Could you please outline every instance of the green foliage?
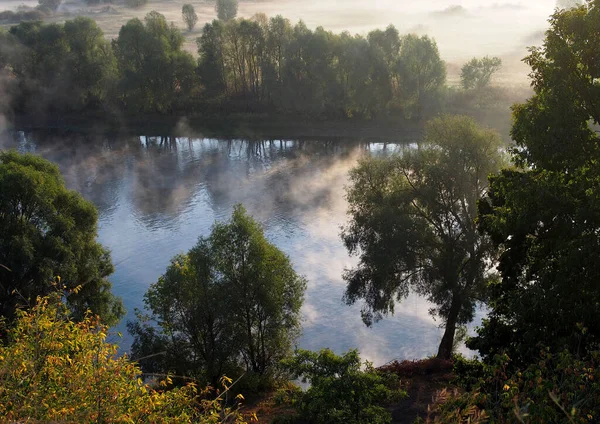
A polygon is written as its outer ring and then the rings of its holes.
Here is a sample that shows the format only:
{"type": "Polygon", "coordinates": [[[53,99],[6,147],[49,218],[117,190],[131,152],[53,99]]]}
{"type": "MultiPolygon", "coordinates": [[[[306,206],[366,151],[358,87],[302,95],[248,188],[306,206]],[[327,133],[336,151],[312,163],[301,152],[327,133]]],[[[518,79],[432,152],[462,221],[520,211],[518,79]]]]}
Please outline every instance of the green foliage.
{"type": "Polygon", "coordinates": [[[47,9],[52,11],[56,11],[60,5],[62,1],[63,0],[38,0],[39,6],[39,7],[43,9],[47,9]]]}
{"type": "Polygon", "coordinates": [[[192,30],[195,26],[198,20],[198,17],[192,4],[184,4],[182,8],[182,13],[183,19],[189,31],[193,31],[192,30]]]}
{"type": "Polygon", "coordinates": [[[451,355],[456,325],[469,322],[473,318],[476,302],[485,300],[487,283],[493,278],[490,268],[494,253],[489,239],[479,234],[475,222],[478,201],[487,189],[487,176],[501,166],[500,139],[494,132],[479,127],[469,118],[457,116],[446,116],[432,120],[427,126],[425,138],[417,150],[406,150],[402,155],[386,159],[365,159],[350,174],[350,186],[347,191],[350,221],[343,230],[342,237],[349,252],[359,256],[360,261],[356,268],[346,271],[344,277],[348,284],[345,297],[349,304],[364,300],[363,319],[368,326],[394,310],[395,302],[405,298],[411,289],[426,296],[435,306],[432,313],[441,317],[447,326],[437,355],[447,360],[451,355]]]}
{"type": "Polygon", "coordinates": [[[496,57],[489,57],[487,56],[479,59],[475,58],[465,64],[461,69],[461,84],[465,90],[474,89],[480,89],[489,85],[492,77],[502,66],[502,62],[500,58],[496,57]]]}
{"type": "Polygon", "coordinates": [[[239,373],[240,368],[251,374],[258,375],[265,381],[274,376],[277,363],[288,354],[300,331],[300,313],[306,281],[296,274],[288,257],[265,239],[262,227],[248,216],[242,206],[237,206],[229,223],[215,223],[209,238],[200,238],[197,245],[186,254],[174,257],[165,274],[151,286],[145,296],[146,307],[152,314],[151,318],[159,323],[159,330],[145,322],[129,323],[130,332],[136,337],[133,346],[134,358],[160,352],[167,352],[161,359],[140,362],[143,368],[155,371],[173,371],[180,375],[192,375],[215,382],[224,372],[239,373]]]}
{"type": "Polygon", "coordinates": [[[469,391],[452,398],[441,406],[436,422],[467,422],[466,417],[478,415],[486,418],[485,422],[474,420],[469,422],[519,423],[583,423],[596,422],[600,412],[600,361],[600,352],[594,350],[585,358],[578,358],[566,351],[553,354],[547,349],[543,349],[536,361],[523,368],[515,370],[508,355],[499,355],[487,364],[476,361],[461,361],[458,370],[462,376],[461,384],[469,391]],[[464,420],[458,421],[459,415],[464,420]]]}
{"type": "Polygon", "coordinates": [[[446,65],[440,57],[436,42],[427,36],[419,37],[413,34],[409,34],[402,39],[397,66],[402,104],[406,116],[420,118],[423,114],[426,107],[431,106],[431,102],[437,98],[439,90],[444,86],[446,79],[446,65]]]}
{"type": "Polygon", "coordinates": [[[110,325],[116,324],[124,312],[121,301],[112,295],[110,282],[106,278],[114,271],[109,252],[96,241],[97,231],[97,212],[93,204],[83,199],[79,194],[66,189],[58,167],[36,155],[10,152],[0,152],[0,262],[5,268],[0,268],[2,287],[0,294],[0,315],[11,321],[14,317],[17,306],[33,305],[37,296],[43,296],[55,290],[55,276],[60,276],[61,287],[68,291],[80,286],[78,293],[70,295],[67,302],[76,319],[83,319],[88,309],[101,316],[103,323],[110,325]]]}
{"type": "Polygon", "coordinates": [[[44,112],[55,110],[74,110],[79,111],[92,106],[96,106],[106,100],[113,86],[117,71],[115,59],[109,42],[104,39],[104,34],[94,21],[88,18],[78,17],[63,24],[44,24],[40,22],[25,22],[10,28],[11,44],[7,50],[8,60],[16,77],[19,81],[21,103],[16,105],[19,111],[30,113],[34,111],[44,112]]]}
{"type": "Polygon", "coordinates": [[[148,2],[148,0],[125,0],[125,5],[131,8],[137,8],[146,5],[148,2]]]}
{"type": "MultiPolygon", "coordinates": [[[[16,112],[44,117],[65,112],[138,113],[268,112],[321,117],[369,119],[391,115],[413,120],[433,115],[441,109],[446,72],[435,42],[428,37],[400,36],[392,25],[384,31],[374,30],[366,37],[347,33],[335,34],[320,27],[312,31],[302,21],[295,25],[280,16],[268,19],[263,14],[247,19],[216,20],[204,26],[198,41],[199,62],[181,48],[184,38],[178,29],[157,12],[151,12],[142,20],[132,19],[121,28],[118,39],[109,44],[94,22],[81,17],[63,24],[45,24],[41,22],[24,22],[10,29],[11,38],[0,37],[0,55],[14,71],[15,86],[20,90],[12,96],[11,106],[16,112]]],[[[198,17],[186,4],[181,14],[191,30],[198,17]]]]}
{"type": "Polygon", "coordinates": [[[301,379],[305,383],[310,383],[310,387],[305,392],[293,391],[287,394],[287,399],[296,409],[302,422],[330,424],[341,423],[347,424],[387,423],[391,422],[391,414],[381,405],[391,400],[396,400],[407,395],[399,389],[399,380],[392,375],[379,373],[367,362],[363,365],[356,350],[352,350],[341,356],[337,356],[330,349],[324,349],[317,353],[299,349],[293,357],[285,360],[283,364],[293,377],[301,379]]]}
{"type": "Polygon", "coordinates": [[[216,2],[215,9],[217,13],[218,19],[224,21],[228,21],[233,19],[237,16],[238,6],[238,0],[217,0],[216,2]]]}
{"type": "Polygon", "coordinates": [[[531,66],[535,95],[524,104],[515,106],[512,134],[517,146],[512,153],[518,168],[505,171],[491,179],[489,196],[479,205],[481,229],[491,236],[500,253],[499,269],[502,279],[492,287],[489,317],[468,346],[479,351],[486,361],[499,354],[507,353],[513,366],[524,366],[536,361],[541,341],[555,353],[567,347],[572,354],[582,354],[600,338],[600,324],[597,313],[600,302],[600,270],[598,258],[600,254],[600,167],[600,140],[597,130],[591,126],[600,122],[600,62],[594,59],[600,39],[600,0],[595,0],[586,6],[557,12],[552,16],[543,47],[533,49],[525,61],[531,66]]]}
{"type": "Polygon", "coordinates": [[[151,112],[162,112],[171,111],[192,88],[195,82],[195,65],[193,57],[182,49],[184,39],[180,32],[173,24],[169,25],[164,16],[153,11],[146,15],[143,22],[136,18],[129,21],[121,29],[118,37],[113,45],[121,76],[119,86],[124,107],[130,111],[151,112]]]}
{"type": "Polygon", "coordinates": [[[250,20],[217,21],[206,25],[198,41],[199,73],[207,89],[207,95],[214,99],[226,98],[229,109],[245,111],[272,107],[279,111],[320,116],[371,118],[389,113],[400,114],[407,118],[418,118],[438,110],[440,91],[445,83],[446,71],[434,41],[429,38],[410,35],[401,38],[395,28],[391,26],[384,31],[374,31],[366,37],[346,33],[335,34],[320,27],[311,32],[302,21],[293,26],[289,21],[279,16],[269,19],[260,15],[250,20]]]}
{"type": "Polygon", "coordinates": [[[162,387],[170,384],[170,378],[160,383],[161,390],[156,390],[141,381],[141,370],[124,356],[117,356],[117,346],[106,342],[107,327],[100,324],[97,318],[87,314],[81,322],[74,322],[69,316],[68,311],[58,296],[53,295],[46,298],[39,298],[35,306],[29,311],[19,311],[16,324],[9,334],[9,344],[0,347],[0,420],[8,422],[72,422],[135,423],[214,423],[229,422],[242,424],[243,420],[236,410],[225,409],[219,400],[199,400],[211,394],[209,390],[199,391],[193,383],[182,388],[165,391],[162,387]]]}

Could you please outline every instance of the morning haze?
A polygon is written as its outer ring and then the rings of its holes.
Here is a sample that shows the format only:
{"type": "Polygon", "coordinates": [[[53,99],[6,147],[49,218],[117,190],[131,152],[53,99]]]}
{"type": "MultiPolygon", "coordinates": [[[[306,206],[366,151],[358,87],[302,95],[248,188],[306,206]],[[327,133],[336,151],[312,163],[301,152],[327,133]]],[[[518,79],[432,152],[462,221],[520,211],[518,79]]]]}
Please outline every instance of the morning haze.
{"type": "Polygon", "coordinates": [[[338,423],[595,422],[600,414],[600,300],[598,256],[600,252],[600,0],[482,0],[380,1],[204,0],[200,1],[110,0],[0,0],[0,422],[338,423]]]}

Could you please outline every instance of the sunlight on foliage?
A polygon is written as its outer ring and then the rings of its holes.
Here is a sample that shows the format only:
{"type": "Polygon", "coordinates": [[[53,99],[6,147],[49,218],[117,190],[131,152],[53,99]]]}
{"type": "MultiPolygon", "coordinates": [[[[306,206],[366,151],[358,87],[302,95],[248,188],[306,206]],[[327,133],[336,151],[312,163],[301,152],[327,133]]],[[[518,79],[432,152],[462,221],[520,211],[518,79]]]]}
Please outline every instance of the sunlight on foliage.
{"type": "Polygon", "coordinates": [[[220,399],[202,400],[211,397],[212,390],[208,389],[199,390],[194,384],[171,390],[163,390],[171,384],[169,377],[158,384],[159,390],[153,388],[142,380],[140,369],[125,356],[117,356],[117,345],[107,343],[107,327],[99,324],[97,317],[88,314],[82,322],[74,322],[69,318],[67,309],[57,295],[38,299],[37,305],[28,311],[19,311],[15,327],[9,331],[9,344],[0,348],[0,421],[7,422],[38,421],[128,423],[148,422],[157,423],[185,423],[189,422],[212,423],[228,422],[235,423],[243,422],[237,411],[224,408],[220,399]]]}

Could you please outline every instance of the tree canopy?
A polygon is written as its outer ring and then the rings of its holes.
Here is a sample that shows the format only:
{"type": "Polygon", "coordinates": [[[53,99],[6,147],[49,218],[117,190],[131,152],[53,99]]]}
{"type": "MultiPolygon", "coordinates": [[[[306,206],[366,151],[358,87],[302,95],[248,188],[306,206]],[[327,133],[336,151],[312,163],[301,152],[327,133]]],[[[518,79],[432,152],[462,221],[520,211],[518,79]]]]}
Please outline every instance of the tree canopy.
{"type": "Polygon", "coordinates": [[[273,374],[279,361],[289,353],[300,330],[300,312],[306,283],[304,279],[296,274],[288,257],[266,240],[260,225],[247,215],[242,206],[237,206],[229,222],[215,224],[209,237],[201,237],[196,246],[186,254],[174,257],[166,272],[146,293],[145,302],[151,318],[159,324],[158,329],[145,322],[131,322],[128,327],[135,338],[132,350],[135,358],[159,352],[167,352],[160,360],[140,361],[143,369],[150,367],[155,370],[174,371],[179,375],[193,375],[211,382],[219,378],[224,372],[235,373],[240,369],[266,378],[273,374]]]}
{"type": "Polygon", "coordinates": [[[219,20],[228,21],[233,19],[237,16],[238,6],[238,0],[217,0],[216,3],[215,8],[219,20]]]}
{"type": "Polygon", "coordinates": [[[193,57],[182,49],[184,38],[179,31],[173,24],[169,24],[164,16],[153,11],[146,15],[143,22],[138,19],[129,20],[121,29],[118,37],[113,43],[121,77],[119,85],[122,94],[121,99],[126,109],[150,112],[162,112],[172,110],[174,104],[191,90],[195,79],[195,63],[193,57]]]}
{"type": "Polygon", "coordinates": [[[500,58],[496,57],[489,57],[488,56],[481,58],[474,58],[462,66],[461,71],[461,83],[464,89],[468,90],[473,88],[480,89],[490,84],[492,76],[501,68],[502,62],[500,58]]]}
{"type": "Polygon", "coordinates": [[[198,17],[192,4],[184,4],[182,8],[182,13],[183,19],[189,31],[192,31],[196,24],[198,20],[198,17]]]}
{"type": "Polygon", "coordinates": [[[496,354],[506,351],[516,365],[534,360],[538,357],[541,343],[556,352],[567,346],[572,354],[582,354],[599,341],[600,273],[598,258],[600,254],[600,211],[598,200],[600,193],[600,139],[598,131],[600,120],[600,63],[597,59],[600,45],[600,0],[595,0],[584,6],[557,12],[552,16],[543,46],[532,50],[526,61],[532,68],[532,84],[536,94],[525,103],[515,106],[512,136],[516,143],[513,155],[517,168],[505,170],[491,180],[489,195],[480,207],[481,229],[491,236],[501,253],[499,267],[502,279],[492,289],[490,315],[470,345],[491,361],[496,354]]]}
{"type": "Polygon", "coordinates": [[[488,237],[479,234],[475,222],[478,199],[484,195],[487,185],[487,176],[499,169],[501,164],[501,140],[494,132],[479,127],[469,118],[458,116],[447,116],[434,119],[428,123],[424,140],[417,149],[404,151],[400,156],[383,159],[365,159],[350,174],[351,184],[347,192],[350,222],[343,230],[342,237],[349,253],[359,255],[359,266],[345,272],[344,277],[348,284],[345,297],[349,304],[364,300],[363,319],[368,326],[394,310],[395,302],[403,299],[411,289],[426,296],[435,306],[432,312],[444,321],[446,329],[438,350],[438,357],[450,358],[456,325],[468,322],[473,318],[476,302],[485,300],[487,284],[494,275],[489,271],[494,252],[488,237]]]}
{"type": "Polygon", "coordinates": [[[83,199],[78,193],[66,189],[58,167],[38,156],[10,151],[0,153],[0,265],[0,315],[10,320],[14,319],[17,306],[33,305],[37,296],[43,296],[55,290],[55,278],[60,277],[60,288],[68,291],[80,286],[78,293],[70,296],[67,302],[75,318],[82,319],[88,309],[101,316],[103,323],[114,325],[125,314],[121,301],[111,293],[111,285],[107,278],[113,271],[109,252],[96,241],[98,214],[93,204],[83,199]]]}

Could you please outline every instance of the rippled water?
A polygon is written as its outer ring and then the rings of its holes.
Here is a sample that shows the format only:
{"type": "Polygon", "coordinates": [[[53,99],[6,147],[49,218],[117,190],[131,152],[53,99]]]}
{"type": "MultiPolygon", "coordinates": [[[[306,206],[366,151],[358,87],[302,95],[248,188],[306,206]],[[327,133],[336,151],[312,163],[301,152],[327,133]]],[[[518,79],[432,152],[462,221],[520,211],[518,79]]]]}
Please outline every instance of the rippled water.
{"type": "Polygon", "coordinates": [[[0,142],[0,146],[35,152],[59,164],[69,187],[78,191],[98,207],[100,215],[99,240],[111,250],[116,271],[111,278],[114,292],[122,297],[129,314],[116,329],[123,333],[122,348],[127,351],[132,339],[125,332],[125,321],[133,317],[133,309],[143,307],[143,296],[147,288],[165,269],[171,257],[192,247],[199,236],[208,234],[214,221],[228,219],[235,204],[240,202],[263,225],[268,239],[290,256],[297,271],[308,278],[308,286],[304,308],[304,332],[299,342],[300,347],[311,349],[329,347],[340,353],[356,346],[367,359],[379,364],[398,358],[418,358],[435,353],[442,332],[428,314],[429,304],[422,298],[411,296],[396,308],[396,314],[371,328],[366,328],[360,319],[360,305],[346,306],[342,301],[345,285],[341,276],[344,268],[352,266],[356,260],[349,257],[339,237],[340,227],[346,222],[344,192],[348,171],[362,155],[385,155],[403,149],[408,145],[363,143],[354,141],[296,141],[284,140],[253,142],[234,140],[147,137],[61,136],[15,133],[0,142]]]}

